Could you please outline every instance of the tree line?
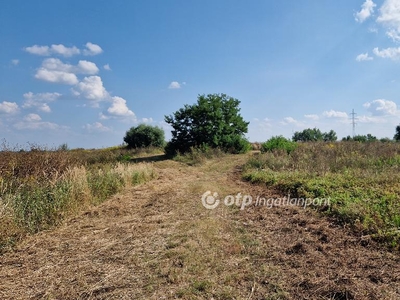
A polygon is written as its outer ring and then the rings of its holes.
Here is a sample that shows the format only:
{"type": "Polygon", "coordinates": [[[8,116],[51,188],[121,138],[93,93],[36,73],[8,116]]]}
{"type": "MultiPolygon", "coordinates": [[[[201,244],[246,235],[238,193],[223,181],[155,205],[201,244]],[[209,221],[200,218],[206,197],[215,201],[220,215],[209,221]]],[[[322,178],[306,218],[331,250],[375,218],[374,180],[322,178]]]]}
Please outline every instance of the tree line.
{"type": "MultiPolygon", "coordinates": [[[[165,122],[172,127],[172,137],[169,143],[165,142],[165,137],[164,130],[160,127],[143,124],[130,128],[126,133],[124,141],[129,148],[141,148],[151,146],[165,148],[165,152],[170,155],[187,152],[194,148],[206,149],[211,148],[219,148],[226,152],[233,153],[244,153],[251,149],[251,143],[244,137],[248,130],[249,123],[244,120],[240,113],[240,101],[225,94],[210,94],[206,95],[199,95],[196,103],[192,105],[186,105],[170,115],[165,115],[165,122]]],[[[294,133],[291,140],[285,138],[281,136],[272,137],[272,144],[276,143],[299,142],[315,142],[319,141],[330,142],[337,141],[337,135],[335,131],[323,132],[317,128],[309,128],[294,133]]],[[[372,142],[378,140],[375,136],[368,134],[364,135],[348,136],[343,138],[342,141],[372,142]]],[[[400,125],[397,125],[393,139],[400,142],[400,125]]],[[[384,138],[379,141],[384,142],[392,141],[388,138],[384,138]]]]}

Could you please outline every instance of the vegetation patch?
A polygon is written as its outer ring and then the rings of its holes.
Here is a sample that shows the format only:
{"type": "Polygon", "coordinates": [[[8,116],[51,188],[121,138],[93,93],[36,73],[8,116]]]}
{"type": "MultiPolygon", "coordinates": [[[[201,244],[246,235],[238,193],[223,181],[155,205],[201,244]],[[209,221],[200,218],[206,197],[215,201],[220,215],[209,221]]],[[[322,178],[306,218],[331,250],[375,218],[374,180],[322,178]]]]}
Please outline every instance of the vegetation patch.
{"type": "MultiPolygon", "coordinates": [[[[55,226],[62,222],[65,218],[89,206],[98,204],[120,191],[125,187],[143,183],[156,177],[156,173],[149,164],[141,163],[136,164],[126,163],[132,159],[120,159],[121,155],[133,157],[146,151],[143,150],[130,151],[120,147],[107,149],[95,150],[53,150],[39,149],[27,151],[19,151],[4,149],[0,153],[0,253],[11,247],[25,235],[35,233],[55,226]]],[[[152,154],[155,150],[148,150],[152,154]]]]}
{"type": "Polygon", "coordinates": [[[254,183],[264,184],[292,197],[301,198],[330,198],[330,207],[319,208],[326,214],[335,217],[340,224],[351,224],[353,228],[363,235],[369,235],[374,238],[389,244],[392,248],[399,248],[400,224],[400,144],[375,142],[368,143],[348,142],[340,142],[338,143],[301,143],[293,152],[279,151],[278,150],[251,157],[246,164],[243,175],[245,179],[254,183]]]}

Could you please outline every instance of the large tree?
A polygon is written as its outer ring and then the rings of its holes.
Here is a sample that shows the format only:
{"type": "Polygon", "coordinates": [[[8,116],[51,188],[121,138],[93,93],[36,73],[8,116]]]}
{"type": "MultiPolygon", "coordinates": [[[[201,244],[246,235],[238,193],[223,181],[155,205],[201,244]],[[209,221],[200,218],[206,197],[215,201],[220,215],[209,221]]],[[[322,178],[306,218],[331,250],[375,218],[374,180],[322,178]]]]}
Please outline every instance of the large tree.
{"type": "Polygon", "coordinates": [[[204,146],[214,148],[220,148],[226,151],[235,152],[244,152],[249,149],[249,142],[244,138],[244,134],[247,133],[249,123],[244,121],[241,115],[239,106],[240,101],[225,94],[210,94],[208,95],[199,95],[196,104],[191,105],[187,105],[170,115],[165,117],[165,121],[172,126],[172,138],[167,148],[167,152],[171,154],[179,152],[184,153],[188,151],[193,147],[200,147],[204,146]]]}

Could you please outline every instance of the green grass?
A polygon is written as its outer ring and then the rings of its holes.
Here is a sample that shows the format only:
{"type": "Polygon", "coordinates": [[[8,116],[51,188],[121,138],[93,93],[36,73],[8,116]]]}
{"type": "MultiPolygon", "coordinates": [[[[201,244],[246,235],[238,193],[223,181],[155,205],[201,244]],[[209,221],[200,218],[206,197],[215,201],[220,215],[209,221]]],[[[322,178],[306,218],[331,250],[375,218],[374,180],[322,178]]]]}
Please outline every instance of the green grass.
{"type": "Polygon", "coordinates": [[[371,236],[395,248],[399,248],[400,226],[400,143],[383,143],[377,142],[371,143],[341,142],[339,143],[307,143],[299,144],[299,147],[289,154],[284,151],[269,152],[250,158],[245,167],[243,177],[250,182],[264,184],[281,192],[299,198],[330,198],[330,207],[323,207],[323,213],[333,217],[341,224],[349,224],[356,230],[362,234],[371,236]]]}

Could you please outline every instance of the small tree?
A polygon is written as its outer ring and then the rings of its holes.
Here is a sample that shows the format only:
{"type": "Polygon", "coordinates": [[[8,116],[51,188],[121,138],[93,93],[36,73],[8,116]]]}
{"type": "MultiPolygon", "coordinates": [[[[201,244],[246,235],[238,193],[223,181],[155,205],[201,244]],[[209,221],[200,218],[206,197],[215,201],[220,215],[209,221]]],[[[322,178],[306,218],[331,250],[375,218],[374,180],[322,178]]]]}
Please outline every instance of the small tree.
{"type": "Polygon", "coordinates": [[[240,111],[239,105],[241,101],[223,94],[211,94],[207,95],[199,95],[197,103],[192,105],[187,105],[170,115],[165,117],[165,121],[172,126],[172,138],[165,151],[169,154],[174,154],[178,152],[184,153],[189,151],[193,147],[201,147],[220,148],[227,152],[239,153],[248,151],[251,147],[250,143],[244,138],[244,134],[247,133],[249,123],[245,121],[239,113],[240,111]]]}
{"type": "Polygon", "coordinates": [[[394,136],[394,140],[396,141],[400,141],[400,126],[399,124],[396,128],[396,134],[394,136]]]}
{"type": "Polygon", "coordinates": [[[163,129],[158,127],[144,124],[141,124],[136,127],[133,127],[128,130],[124,138],[124,142],[131,148],[140,148],[152,146],[155,147],[163,147],[165,143],[165,137],[163,129]]]}
{"type": "Polygon", "coordinates": [[[332,142],[337,141],[337,136],[335,131],[333,130],[331,130],[327,133],[323,133],[323,140],[326,142],[332,142]]]}

